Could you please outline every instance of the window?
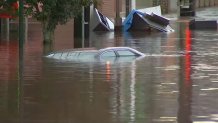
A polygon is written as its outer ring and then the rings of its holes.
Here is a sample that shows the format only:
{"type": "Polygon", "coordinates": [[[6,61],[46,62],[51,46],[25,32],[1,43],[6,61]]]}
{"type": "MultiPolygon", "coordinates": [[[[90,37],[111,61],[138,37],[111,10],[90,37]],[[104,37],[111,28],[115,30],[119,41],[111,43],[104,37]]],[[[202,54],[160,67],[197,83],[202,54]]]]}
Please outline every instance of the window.
{"type": "Polygon", "coordinates": [[[128,50],[119,50],[116,52],[120,55],[118,56],[134,56],[136,55],[132,52],[128,50]]]}
{"type": "Polygon", "coordinates": [[[69,51],[68,56],[75,56],[79,53],[74,52],[70,52],[69,51]]]}
{"type": "Polygon", "coordinates": [[[90,59],[94,57],[95,55],[95,53],[93,52],[80,52],[78,57],[81,59],[90,59]]]}
{"type": "Polygon", "coordinates": [[[106,51],[101,54],[101,57],[116,57],[116,56],[115,52],[111,50],[112,51],[106,51]]]}

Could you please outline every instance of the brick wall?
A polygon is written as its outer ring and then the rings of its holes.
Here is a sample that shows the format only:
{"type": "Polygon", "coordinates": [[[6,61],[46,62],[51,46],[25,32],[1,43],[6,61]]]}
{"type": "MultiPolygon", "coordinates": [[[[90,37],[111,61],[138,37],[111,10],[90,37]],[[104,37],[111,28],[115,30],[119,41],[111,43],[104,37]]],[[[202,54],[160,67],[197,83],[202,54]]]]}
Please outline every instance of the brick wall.
{"type": "MultiPolygon", "coordinates": [[[[102,0],[100,5],[98,6],[98,10],[103,14],[109,18],[115,18],[116,16],[116,0],[102,0]]],[[[125,1],[127,0],[120,0],[120,16],[124,16],[125,14],[125,1]]]]}
{"type": "Polygon", "coordinates": [[[116,0],[102,0],[101,5],[98,7],[99,11],[100,11],[106,16],[110,18],[114,18],[115,17],[116,7],[116,0]]]}

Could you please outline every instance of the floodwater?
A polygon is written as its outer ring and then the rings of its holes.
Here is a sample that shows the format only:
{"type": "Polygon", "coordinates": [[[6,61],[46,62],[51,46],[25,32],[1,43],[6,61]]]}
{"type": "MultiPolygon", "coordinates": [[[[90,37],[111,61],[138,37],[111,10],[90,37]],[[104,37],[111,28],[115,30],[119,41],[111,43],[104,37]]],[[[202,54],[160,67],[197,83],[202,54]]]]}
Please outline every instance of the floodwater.
{"type": "Polygon", "coordinates": [[[60,49],[73,48],[73,43],[65,40],[58,40],[54,46],[42,46],[40,30],[36,24],[31,24],[34,28],[25,43],[23,50],[19,50],[17,38],[12,36],[8,42],[3,38],[0,42],[0,122],[3,123],[218,123],[218,35],[217,30],[189,30],[188,26],[185,20],[181,20],[171,24],[176,32],[168,33],[154,32],[147,34],[143,32],[127,33],[94,33],[86,43],[86,47],[92,47],[101,48],[111,46],[126,46],[134,48],[146,54],[143,59],[136,61],[117,63],[109,64],[111,63],[85,63],[67,62],[43,58],[43,56],[50,51],[55,51],[60,49]]]}

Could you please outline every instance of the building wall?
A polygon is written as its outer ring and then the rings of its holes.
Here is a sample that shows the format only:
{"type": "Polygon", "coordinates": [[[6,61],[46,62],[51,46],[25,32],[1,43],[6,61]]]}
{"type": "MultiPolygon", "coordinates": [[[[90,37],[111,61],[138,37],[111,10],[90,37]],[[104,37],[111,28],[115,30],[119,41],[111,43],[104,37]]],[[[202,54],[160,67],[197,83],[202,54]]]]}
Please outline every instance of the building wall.
{"type": "Polygon", "coordinates": [[[106,16],[110,18],[114,18],[116,14],[116,0],[102,0],[102,1],[99,7],[98,6],[99,11],[100,11],[106,16]]]}
{"type": "Polygon", "coordinates": [[[169,0],[169,4],[168,7],[169,7],[168,11],[169,13],[174,12],[176,12],[178,8],[177,5],[177,0],[169,0]]]}
{"type": "Polygon", "coordinates": [[[161,6],[161,10],[162,14],[167,13],[168,13],[169,9],[169,5],[170,1],[168,0],[153,0],[153,6],[161,5],[159,6],[161,6]]]}
{"type": "MultiPolygon", "coordinates": [[[[162,11],[163,14],[168,13],[174,12],[177,11],[178,7],[177,2],[179,0],[134,0],[136,1],[135,6],[136,4],[136,9],[139,9],[146,8],[154,6],[161,5],[162,11]]],[[[116,0],[102,0],[101,4],[98,8],[104,15],[110,18],[115,18],[116,12],[116,0]]],[[[196,8],[200,8],[207,7],[217,6],[218,4],[218,0],[195,0],[196,8]]],[[[121,11],[120,15],[123,16],[125,15],[125,1],[127,0],[120,0],[121,4],[121,11]]]]}
{"type": "Polygon", "coordinates": [[[136,0],[136,8],[139,9],[151,7],[153,6],[153,1],[151,0],[136,0]]]}
{"type": "Polygon", "coordinates": [[[209,7],[213,6],[217,6],[218,4],[218,0],[196,0],[196,8],[209,7]]]}
{"type": "Polygon", "coordinates": [[[63,48],[63,47],[67,49],[74,47],[74,20],[70,20],[69,22],[63,25],[58,25],[55,31],[55,38],[53,46],[53,48],[57,50],[62,50],[59,48],[63,48]]]}

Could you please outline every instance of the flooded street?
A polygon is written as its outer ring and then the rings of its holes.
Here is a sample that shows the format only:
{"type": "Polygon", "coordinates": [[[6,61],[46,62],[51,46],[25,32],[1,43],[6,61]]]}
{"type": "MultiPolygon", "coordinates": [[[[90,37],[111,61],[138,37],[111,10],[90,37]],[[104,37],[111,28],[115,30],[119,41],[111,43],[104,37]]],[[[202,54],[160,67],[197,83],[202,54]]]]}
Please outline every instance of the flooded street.
{"type": "MultiPolygon", "coordinates": [[[[43,56],[50,51],[56,51],[61,49],[74,48],[72,42],[61,40],[56,41],[53,47],[43,47],[41,33],[36,24],[32,24],[33,30],[28,30],[30,31],[28,39],[25,43],[24,50],[19,50],[18,42],[16,38],[10,38],[10,41],[0,40],[0,122],[3,123],[218,123],[218,34],[217,30],[189,30],[187,21],[183,20],[172,22],[172,26],[176,31],[171,33],[153,32],[148,34],[144,32],[120,33],[109,32],[107,33],[93,33],[85,46],[99,48],[114,46],[126,46],[134,48],[146,54],[146,57],[137,61],[108,63],[99,63],[66,62],[52,59],[48,59],[43,56]]],[[[198,17],[205,16],[203,11],[198,17]]],[[[218,15],[217,11],[213,11],[213,15],[218,15]]]]}

